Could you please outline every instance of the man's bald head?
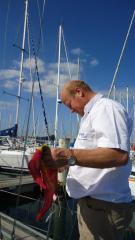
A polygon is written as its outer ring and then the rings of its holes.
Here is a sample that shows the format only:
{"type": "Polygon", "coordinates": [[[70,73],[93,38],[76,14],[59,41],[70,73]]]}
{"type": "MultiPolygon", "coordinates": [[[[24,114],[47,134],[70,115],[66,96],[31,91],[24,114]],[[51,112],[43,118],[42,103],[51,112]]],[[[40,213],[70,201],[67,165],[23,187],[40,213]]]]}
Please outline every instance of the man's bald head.
{"type": "Polygon", "coordinates": [[[88,103],[91,98],[95,96],[96,93],[92,91],[92,90],[84,81],[78,80],[70,80],[69,82],[65,83],[61,91],[61,99],[64,104],[73,112],[75,112],[82,116],[83,116],[84,112],[84,108],[87,103],[88,103]]]}
{"type": "Polygon", "coordinates": [[[84,81],[80,80],[71,80],[66,83],[64,85],[62,89],[61,94],[61,96],[63,92],[67,92],[68,94],[73,96],[73,94],[74,96],[76,92],[76,88],[79,88],[85,91],[85,92],[89,91],[93,91],[92,90],[84,81]]]}

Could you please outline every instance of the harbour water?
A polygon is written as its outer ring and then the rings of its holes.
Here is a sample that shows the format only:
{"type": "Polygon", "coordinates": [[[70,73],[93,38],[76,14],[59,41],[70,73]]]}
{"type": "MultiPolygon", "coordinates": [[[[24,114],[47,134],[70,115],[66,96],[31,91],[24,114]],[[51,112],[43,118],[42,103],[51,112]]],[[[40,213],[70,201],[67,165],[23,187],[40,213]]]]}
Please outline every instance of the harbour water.
{"type": "MultiPolygon", "coordinates": [[[[76,203],[72,199],[68,199],[67,202],[63,201],[62,203],[61,201],[61,210],[58,204],[53,204],[51,211],[50,211],[45,215],[41,221],[37,222],[36,221],[36,215],[40,206],[38,201],[33,201],[26,203],[20,205],[20,206],[16,207],[15,202],[14,205],[10,206],[9,202],[9,198],[7,202],[5,199],[5,204],[3,204],[0,210],[1,211],[9,216],[10,216],[18,220],[19,220],[27,226],[32,227],[32,228],[53,239],[54,240],[79,240],[79,236],[78,231],[76,215],[76,203]]],[[[135,238],[135,232],[133,231],[127,231],[127,233],[124,240],[134,240],[135,238]]],[[[134,204],[134,223],[133,221],[130,228],[135,229],[135,201],[134,204]]]]}
{"type": "Polygon", "coordinates": [[[19,207],[18,205],[17,207],[15,202],[11,206],[9,203],[9,199],[3,204],[2,205],[0,211],[20,221],[26,225],[33,228],[34,229],[51,238],[54,240],[78,240],[79,238],[77,223],[76,214],[76,204],[72,199],[68,199],[65,203],[65,200],[61,200],[60,205],[60,207],[58,203],[53,204],[52,209],[45,215],[41,221],[37,222],[36,221],[36,215],[38,211],[41,206],[39,205],[39,201],[33,201],[25,203],[22,203],[19,207]]]}
{"type": "MultiPolygon", "coordinates": [[[[29,184],[28,183],[27,189],[30,189],[26,192],[25,186],[23,189],[26,193],[22,192],[18,202],[17,192],[17,188],[12,186],[7,188],[6,186],[4,192],[1,188],[0,195],[0,212],[5,213],[6,215],[18,220],[25,225],[34,229],[45,235],[49,240],[49,237],[54,240],[79,240],[79,236],[77,223],[76,212],[76,201],[68,197],[64,191],[59,192],[59,197],[57,201],[53,203],[52,207],[45,215],[42,220],[36,222],[36,216],[38,212],[41,207],[42,201],[39,200],[40,194],[39,187],[36,185],[32,188],[28,188],[29,184]]],[[[135,240],[135,200],[134,203],[134,213],[133,220],[127,233],[124,240],[135,240]]],[[[7,186],[7,175],[1,174],[1,178],[5,181],[7,186]]],[[[17,173],[15,176],[10,173],[10,178],[11,180],[17,177],[17,173]]]]}

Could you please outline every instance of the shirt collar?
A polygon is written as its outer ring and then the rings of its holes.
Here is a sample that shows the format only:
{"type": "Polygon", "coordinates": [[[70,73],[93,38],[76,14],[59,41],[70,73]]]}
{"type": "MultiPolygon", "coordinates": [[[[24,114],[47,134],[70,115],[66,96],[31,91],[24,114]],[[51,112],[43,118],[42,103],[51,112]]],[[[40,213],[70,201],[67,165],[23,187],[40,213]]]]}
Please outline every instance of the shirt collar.
{"type": "Polygon", "coordinates": [[[84,114],[88,113],[88,111],[89,113],[95,103],[101,98],[103,97],[103,95],[99,93],[97,94],[91,99],[90,100],[85,106],[84,109],[84,114]]]}

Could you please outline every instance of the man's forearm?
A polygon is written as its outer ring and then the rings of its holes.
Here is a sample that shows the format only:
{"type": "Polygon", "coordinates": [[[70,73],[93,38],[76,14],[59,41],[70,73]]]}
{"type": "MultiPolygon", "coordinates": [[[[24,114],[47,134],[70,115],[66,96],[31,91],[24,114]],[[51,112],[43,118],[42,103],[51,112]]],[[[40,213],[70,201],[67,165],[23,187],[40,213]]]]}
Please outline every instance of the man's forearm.
{"type": "Polygon", "coordinates": [[[77,161],[77,165],[86,167],[99,168],[104,168],[120,166],[125,165],[128,161],[128,153],[119,149],[103,148],[95,148],[97,149],[92,149],[88,150],[84,149],[72,149],[72,154],[76,157],[77,161]]]}
{"type": "Polygon", "coordinates": [[[64,167],[68,165],[68,158],[72,156],[76,158],[76,165],[84,167],[99,168],[108,168],[120,166],[125,165],[128,161],[128,152],[119,149],[107,148],[86,149],[74,149],[56,148],[52,148],[51,150],[50,148],[50,153],[46,154],[45,155],[43,159],[44,160],[44,164],[46,167],[53,168],[59,168],[64,167]]]}

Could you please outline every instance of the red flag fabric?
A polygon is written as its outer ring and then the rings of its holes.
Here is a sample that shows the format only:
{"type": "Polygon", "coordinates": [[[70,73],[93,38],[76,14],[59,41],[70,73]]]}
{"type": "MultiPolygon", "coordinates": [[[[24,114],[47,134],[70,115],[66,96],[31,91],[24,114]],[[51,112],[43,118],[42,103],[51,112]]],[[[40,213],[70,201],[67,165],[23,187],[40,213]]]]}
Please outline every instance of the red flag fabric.
{"type": "Polygon", "coordinates": [[[53,200],[56,200],[57,197],[56,196],[58,184],[58,180],[57,177],[58,173],[57,169],[53,169],[47,168],[44,166],[45,156],[46,153],[47,155],[47,151],[50,151],[49,147],[47,145],[43,145],[43,146],[37,149],[36,150],[28,164],[28,167],[31,174],[34,180],[40,187],[40,189],[43,193],[43,205],[36,217],[36,220],[39,221],[49,209],[52,205],[53,200]]]}

